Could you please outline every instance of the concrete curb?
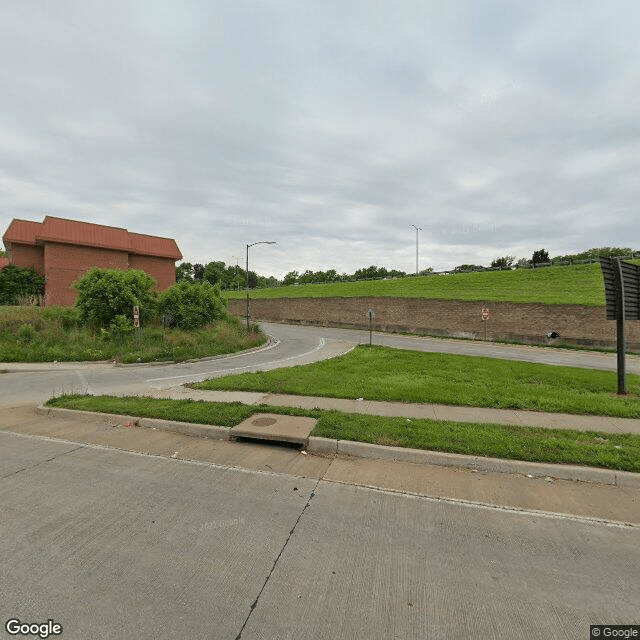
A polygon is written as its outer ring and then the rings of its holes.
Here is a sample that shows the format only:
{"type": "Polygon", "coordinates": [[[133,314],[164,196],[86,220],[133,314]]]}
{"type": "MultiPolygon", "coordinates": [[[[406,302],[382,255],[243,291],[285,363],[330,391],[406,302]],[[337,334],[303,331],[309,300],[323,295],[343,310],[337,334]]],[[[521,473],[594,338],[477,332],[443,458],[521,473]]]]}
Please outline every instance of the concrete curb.
{"type": "Polygon", "coordinates": [[[137,425],[139,418],[134,416],[87,411],[76,410],[63,408],[49,407],[40,404],[35,410],[37,414],[48,416],[56,416],[64,418],[73,419],[94,418],[119,423],[130,423],[132,426],[137,425]]]}
{"type": "MultiPolygon", "coordinates": [[[[267,341],[263,344],[258,346],[235,352],[190,359],[182,361],[169,361],[130,363],[115,363],[114,366],[123,368],[132,367],[132,368],[139,367],[163,365],[184,364],[189,364],[201,362],[206,362],[219,360],[269,349],[277,345],[279,341],[271,336],[267,335],[267,341]]],[[[108,363],[113,361],[104,361],[108,363]]]]}
{"type": "Polygon", "coordinates": [[[169,431],[186,435],[219,440],[229,440],[229,435],[230,429],[226,427],[199,424],[148,418],[142,418],[137,421],[137,426],[169,431]]]}
{"type": "MultiPolygon", "coordinates": [[[[309,436],[306,451],[320,455],[342,455],[374,459],[379,459],[471,469],[479,471],[528,475],[535,477],[545,477],[610,485],[640,490],[640,474],[636,473],[588,467],[510,460],[387,446],[366,443],[309,436]]],[[[229,440],[230,428],[224,427],[174,421],[51,407],[41,405],[36,408],[36,413],[75,419],[91,417],[119,423],[129,422],[133,426],[159,429],[191,436],[222,440],[229,440]]]]}
{"type": "Polygon", "coordinates": [[[81,419],[88,417],[111,421],[119,424],[128,423],[132,426],[163,430],[190,436],[221,440],[229,440],[230,428],[218,426],[149,418],[140,418],[131,416],[49,407],[41,405],[36,408],[36,413],[43,415],[59,416],[64,418],[81,419]]]}
{"type": "Polygon", "coordinates": [[[455,467],[490,472],[518,474],[603,484],[636,489],[640,489],[640,474],[628,472],[573,465],[560,465],[513,460],[499,459],[414,449],[393,447],[350,441],[310,437],[307,451],[323,455],[347,455],[356,457],[391,460],[405,462],[455,467]]]}

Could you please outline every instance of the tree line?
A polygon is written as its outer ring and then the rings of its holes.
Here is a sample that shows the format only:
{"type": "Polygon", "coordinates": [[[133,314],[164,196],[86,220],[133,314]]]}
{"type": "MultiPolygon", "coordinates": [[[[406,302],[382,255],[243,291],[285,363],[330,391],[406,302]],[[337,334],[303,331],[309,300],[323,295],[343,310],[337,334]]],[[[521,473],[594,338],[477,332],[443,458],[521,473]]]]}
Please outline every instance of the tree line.
{"type": "MultiPolygon", "coordinates": [[[[491,262],[490,268],[510,269],[514,266],[518,267],[533,267],[537,265],[555,265],[596,260],[600,257],[627,257],[635,255],[640,252],[630,248],[606,247],[592,248],[580,253],[561,255],[550,258],[548,251],[544,249],[534,251],[530,259],[524,258],[519,259],[514,265],[515,256],[505,256],[497,258],[491,262]]],[[[480,265],[460,265],[454,269],[455,271],[482,270],[488,268],[480,265]]]]}
{"type": "MultiPolygon", "coordinates": [[[[350,274],[338,272],[334,269],[323,271],[304,270],[301,274],[297,271],[289,271],[281,281],[273,276],[262,276],[250,270],[248,274],[249,289],[317,283],[346,282],[375,279],[396,278],[415,275],[404,271],[372,265],[360,268],[350,274]]],[[[453,272],[481,271],[488,269],[511,269],[515,267],[534,267],[538,265],[559,264],[591,260],[596,260],[600,257],[630,256],[638,254],[638,251],[630,248],[601,247],[574,254],[559,255],[551,258],[547,249],[535,250],[530,258],[522,258],[516,261],[515,256],[502,256],[493,260],[489,267],[475,264],[464,264],[454,267],[453,272]]],[[[246,270],[238,265],[227,265],[222,261],[214,261],[206,264],[184,262],[176,267],[176,281],[198,284],[207,283],[224,290],[243,289],[247,286],[246,270]]],[[[10,305],[23,304],[38,298],[42,295],[45,285],[45,278],[37,274],[33,268],[25,268],[9,265],[0,272],[0,305],[10,305]]],[[[434,272],[432,268],[421,270],[419,275],[427,275],[434,272]]]]}
{"type": "MultiPolygon", "coordinates": [[[[286,274],[283,279],[279,280],[273,276],[265,277],[250,270],[248,274],[249,288],[255,288],[317,283],[344,282],[371,279],[396,278],[415,274],[408,274],[403,271],[372,265],[368,267],[359,268],[353,274],[339,273],[334,269],[319,271],[306,270],[302,273],[291,271],[286,274]]],[[[219,286],[223,289],[242,289],[246,288],[247,279],[245,269],[237,265],[227,265],[221,261],[214,261],[205,265],[201,264],[183,263],[176,267],[176,278],[178,282],[185,281],[194,283],[205,282],[219,286]]],[[[434,271],[430,268],[421,271],[419,275],[425,275],[434,271]]]]}
{"type": "MultiPolygon", "coordinates": [[[[249,288],[259,288],[281,286],[355,281],[391,278],[398,278],[416,275],[399,270],[372,265],[358,269],[352,273],[339,273],[334,269],[314,271],[307,269],[301,273],[295,270],[289,272],[280,280],[272,276],[262,276],[253,271],[248,274],[249,288]]],[[[561,255],[551,258],[546,248],[533,251],[531,258],[522,258],[516,261],[515,256],[508,255],[495,258],[489,266],[474,264],[462,264],[455,267],[454,272],[480,271],[490,269],[505,269],[533,267],[537,265],[559,264],[591,260],[596,260],[600,257],[630,256],[639,252],[629,248],[601,247],[574,254],[561,255]]],[[[205,264],[185,262],[176,267],[176,280],[180,282],[185,281],[193,283],[206,282],[226,290],[243,289],[247,286],[245,269],[237,265],[227,265],[220,260],[205,264]]],[[[427,275],[434,272],[433,267],[419,271],[419,275],[427,275]]]]}

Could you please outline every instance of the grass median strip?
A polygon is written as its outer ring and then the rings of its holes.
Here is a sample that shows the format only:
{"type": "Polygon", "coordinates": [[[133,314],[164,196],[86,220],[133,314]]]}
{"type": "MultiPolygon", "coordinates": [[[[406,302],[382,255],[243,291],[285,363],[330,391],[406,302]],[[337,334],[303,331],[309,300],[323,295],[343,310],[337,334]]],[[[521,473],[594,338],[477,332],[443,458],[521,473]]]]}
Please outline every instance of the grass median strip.
{"type": "Polygon", "coordinates": [[[49,400],[47,406],[163,419],[231,427],[256,413],[275,413],[287,415],[308,416],[319,419],[312,435],[322,437],[478,456],[551,463],[582,465],[628,471],[640,472],[640,436],[629,434],[615,434],[523,427],[507,425],[467,423],[352,414],[329,410],[310,410],[264,405],[159,399],[135,397],[65,395],[49,400]]]}
{"type": "Polygon", "coordinates": [[[632,374],[627,375],[628,396],[616,396],[616,372],[502,360],[483,357],[421,352],[376,346],[360,346],[345,355],[313,364],[282,368],[266,372],[247,373],[208,380],[191,386],[200,389],[253,391],[344,398],[443,404],[636,418],[640,418],[640,376],[632,374]]]}

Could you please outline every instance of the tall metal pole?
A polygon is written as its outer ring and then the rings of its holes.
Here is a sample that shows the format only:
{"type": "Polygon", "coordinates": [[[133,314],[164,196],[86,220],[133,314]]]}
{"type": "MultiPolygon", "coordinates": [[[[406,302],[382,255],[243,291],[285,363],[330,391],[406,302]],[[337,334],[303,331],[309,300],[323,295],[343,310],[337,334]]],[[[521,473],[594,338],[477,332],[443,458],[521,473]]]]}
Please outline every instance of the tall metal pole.
{"type": "Polygon", "coordinates": [[[249,247],[259,244],[276,244],[276,241],[260,241],[246,245],[246,265],[245,269],[246,283],[246,325],[248,330],[250,326],[250,308],[249,285],[249,247]]]}
{"type": "Polygon", "coordinates": [[[252,246],[248,244],[246,246],[246,266],[245,271],[246,293],[246,325],[248,331],[249,329],[250,322],[249,301],[249,292],[248,269],[248,264],[249,246],[252,246]]]}
{"type": "Polygon", "coordinates": [[[411,226],[415,228],[416,230],[416,275],[420,274],[419,273],[418,251],[418,234],[421,229],[416,226],[412,224],[411,226]]]}
{"type": "Polygon", "coordinates": [[[621,262],[621,258],[615,258],[616,265],[615,274],[618,300],[617,309],[616,327],[617,333],[617,371],[618,395],[626,395],[626,372],[625,359],[626,355],[625,332],[625,319],[626,314],[624,288],[624,281],[621,262]]]}

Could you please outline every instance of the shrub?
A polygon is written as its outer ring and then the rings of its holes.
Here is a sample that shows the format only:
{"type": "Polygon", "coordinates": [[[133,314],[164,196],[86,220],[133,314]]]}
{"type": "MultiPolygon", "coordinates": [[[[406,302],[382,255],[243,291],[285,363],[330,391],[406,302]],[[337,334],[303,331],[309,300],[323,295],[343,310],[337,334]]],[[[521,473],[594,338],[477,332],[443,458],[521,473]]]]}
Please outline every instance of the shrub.
{"type": "Polygon", "coordinates": [[[126,270],[93,268],[78,279],[72,285],[79,293],[75,304],[80,310],[83,320],[93,328],[108,327],[112,325],[118,316],[123,316],[127,323],[133,324],[132,312],[134,306],[138,306],[140,310],[141,322],[155,316],[157,309],[157,293],[153,290],[156,284],[156,280],[142,270],[126,270]]]}
{"type": "Polygon", "coordinates": [[[21,341],[25,342],[29,342],[34,339],[36,335],[36,331],[34,327],[30,324],[25,324],[20,325],[18,332],[18,336],[21,341]]]}
{"type": "Polygon", "coordinates": [[[226,303],[221,297],[220,289],[206,282],[198,284],[182,281],[165,290],[160,296],[160,313],[171,317],[171,324],[185,330],[190,330],[201,327],[209,323],[227,316],[226,303]]]}
{"type": "Polygon", "coordinates": [[[37,299],[44,288],[45,282],[44,276],[38,275],[33,267],[25,268],[9,264],[0,273],[0,304],[5,305],[18,305],[23,300],[27,298],[37,299]]]}
{"type": "Polygon", "coordinates": [[[134,331],[134,327],[130,319],[123,315],[117,315],[110,324],[109,327],[114,336],[121,340],[134,331]]]}

